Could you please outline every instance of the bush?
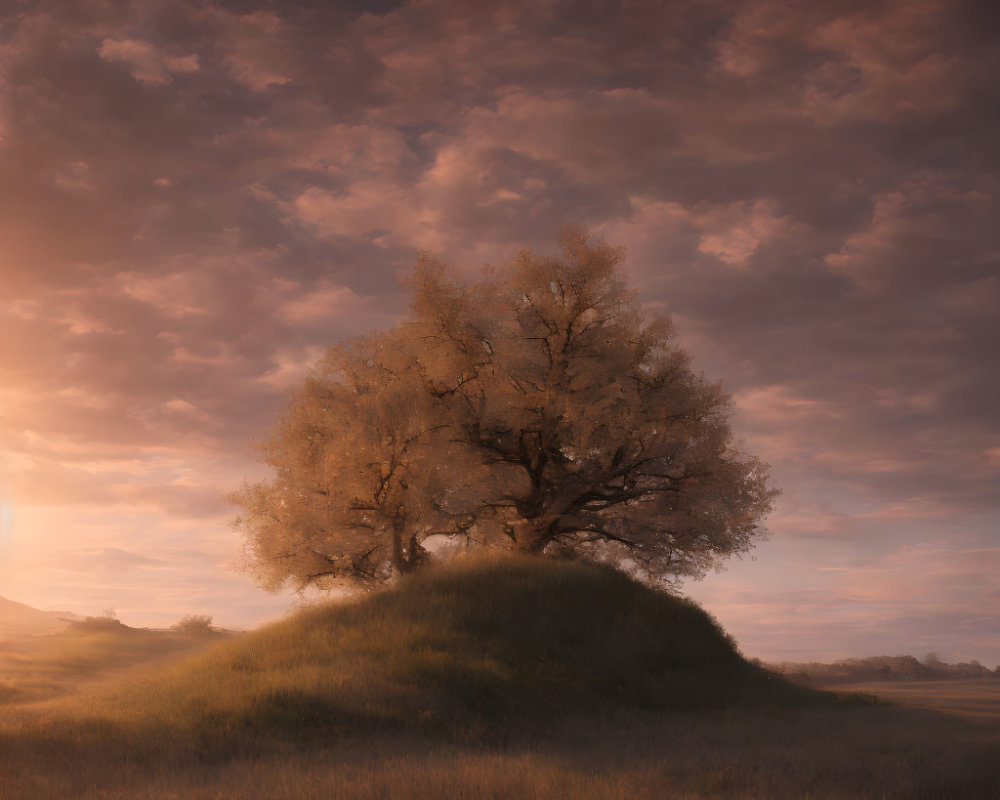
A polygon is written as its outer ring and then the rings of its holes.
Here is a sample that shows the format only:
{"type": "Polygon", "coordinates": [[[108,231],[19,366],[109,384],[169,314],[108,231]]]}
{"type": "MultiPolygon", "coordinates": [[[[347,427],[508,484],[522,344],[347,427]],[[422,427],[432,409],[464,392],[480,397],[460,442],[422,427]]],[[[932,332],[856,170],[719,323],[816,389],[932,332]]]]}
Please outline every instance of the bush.
{"type": "Polygon", "coordinates": [[[193,614],[185,616],[171,627],[172,630],[187,635],[206,635],[214,632],[212,625],[212,617],[208,615],[196,615],[193,614]]]}

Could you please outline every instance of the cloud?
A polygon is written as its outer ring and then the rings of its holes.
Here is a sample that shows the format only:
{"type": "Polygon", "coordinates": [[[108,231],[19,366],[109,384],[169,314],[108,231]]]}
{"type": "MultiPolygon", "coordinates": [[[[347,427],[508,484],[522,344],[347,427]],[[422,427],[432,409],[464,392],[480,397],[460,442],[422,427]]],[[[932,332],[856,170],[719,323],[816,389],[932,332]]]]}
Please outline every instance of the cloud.
{"type": "Polygon", "coordinates": [[[828,562],[824,566],[800,565],[799,573],[777,577],[783,588],[767,588],[752,581],[750,568],[759,569],[759,564],[743,564],[690,589],[691,594],[714,610],[727,629],[734,633],[745,651],[776,661],[828,661],[848,657],[909,654],[919,657],[934,650],[951,662],[976,658],[990,665],[1000,660],[995,643],[1000,629],[1000,617],[995,610],[996,585],[991,576],[1000,552],[996,547],[968,549],[920,541],[905,543],[859,562],[846,554],[826,547],[828,562]]]}
{"type": "Polygon", "coordinates": [[[992,279],[1000,251],[1000,234],[990,235],[989,220],[997,218],[997,198],[987,192],[975,189],[962,190],[950,182],[932,178],[925,181],[914,181],[873,196],[871,221],[866,228],[847,238],[840,250],[827,256],[825,261],[831,268],[848,276],[857,287],[866,291],[909,291],[941,286],[960,292],[962,284],[992,279]]]}
{"type": "Polygon", "coordinates": [[[85,550],[78,554],[74,560],[73,567],[81,571],[92,572],[104,571],[109,572],[146,567],[154,567],[164,564],[162,560],[150,557],[116,547],[106,547],[85,550]]]}
{"type": "Polygon", "coordinates": [[[290,49],[295,44],[285,40],[282,20],[276,14],[263,11],[256,11],[237,17],[228,16],[221,39],[226,50],[225,60],[231,75],[242,84],[255,91],[261,92],[290,83],[295,69],[295,59],[290,49]]]}
{"type": "MultiPolygon", "coordinates": [[[[991,111],[1000,62],[992,13],[982,4],[895,0],[850,6],[751,1],[609,4],[398,2],[354,4],[193,3],[69,4],[47,1],[0,14],[0,243],[0,483],[14,510],[48,504],[69,548],[147,553],[128,539],[169,528],[176,542],[196,543],[216,520],[221,551],[237,549],[218,498],[246,475],[262,474],[245,445],[268,431],[293,385],[331,343],[398,320],[407,302],[396,280],[425,248],[469,270],[505,260],[523,246],[547,251],[560,224],[575,220],[628,247],[630,278],[648,309],[671,312],[696,365],[734,392],[736,436],[771,463],[784,492],[773,520],[775,537],[745,574],[746,593],[724,601],[746,631],[764,602],[809,607],[799,618],[777,611],[767,641],[777,642],[785,621],[804,636],[820,619],[842,643],[876,642],[898,609],[858,638],[849,629],[882,606],[828,583],[809,601],[794,564],[871,563],[865,582],[887,576],[898,595],[930,565],[928,559],[883,560],[909,531],[941,553],[988,551],[999,514],[1000,434],[996,413],[1000,241],[996,224],[998,119],[991,111]],[[787,600],[760,593],[769,581],[787,600]],[[102,540],[102,519],[116,532],[102,540]]],[[[207,596],[224,603],[206,568],[193,579],[207,596]]],[[[57,584],[58,576],[33,561],[33,581],[57,584]]],[[[171,601],[184,594],[163,577],[155,591],[171,601]]],[[[939,582],[942,602],[962,594],[939,582]]],[[[162,573],[188,587],[180,567],[162,573]]],[[[181,558],[165,548],[150,558],[181,558]]]]}
{"type": "Polygon", "coordinates": [[[102,41],[98,51],[101,58],[110,62],[123,61],[129,68],[129,72],[135,80],[146,85],[156,85],[169,83],[176,74],[194,72],[199,69],[199,57],[194,54],[179,56],[166,55],[158,50],[156,46],[148,42],[129,39],[117,40],[108,38],[102,41]]]}
{"type": "Polygon", "coordinates": [[[726,34],[716,44],[716,68],[721,76],[746,82],[759,90],[773,90],[782,81],[787,87],[787,96],[798,101],[799,111],[820,125],[834,125],[854,121],[890,121],[913,114],[940,114],[955,110],[961,102],[955,90],[967,61],[941,33],[956,26],[948,5],[937,0],[919,0],[915,2],[879,2],[853,10],[821,5],[798,6],[769,1],[739,4],[726,34]]]}

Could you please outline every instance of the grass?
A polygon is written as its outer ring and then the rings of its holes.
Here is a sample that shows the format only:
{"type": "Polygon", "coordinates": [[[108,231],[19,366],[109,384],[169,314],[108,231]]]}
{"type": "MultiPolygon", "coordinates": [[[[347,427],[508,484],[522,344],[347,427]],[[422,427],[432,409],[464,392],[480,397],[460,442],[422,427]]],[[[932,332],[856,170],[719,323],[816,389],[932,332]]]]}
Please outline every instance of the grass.
{"type": "Polygon", "coordinates": [[[56,634],[0,641],[0,704],[38,701],[78,692],[82,688],[111,678],[123,678],[130,672],[150,663],[158,670],[162,665],[204,649],[227,637],[224,633],[202,636],[174,632],[130,628],[117,623],[113,624],[75,624],[56,634]]]}
{"type": "Polygon", "coordinates": [[[835,695],[794,686],[745,659],[710,617],[694,605],[640,586],[616,572],[574,564],[508,559],[465,563],[415,576],[386,592],[340,606],[318,607],[182,660],[165,660],[158,668],[95,678],[74,692],[34,702],[0,704],[0,800],[47,798],[363,798],[751,797],[786,798],[995,797],[1000,778],[995,758],[998,729],[927,711],[872,704],[870,695],[835,695]]]}
{"type": "Polygon", "coordinates": [[[942,711],[962,717],[968,721],[988,728],[1000,726],[1000,681],[993,677],[988,678],[954,679],[936,681],[916,680],[861,682],[838,685],[837,689],[876,695],[886,701],[913,707],[942,711]]]}

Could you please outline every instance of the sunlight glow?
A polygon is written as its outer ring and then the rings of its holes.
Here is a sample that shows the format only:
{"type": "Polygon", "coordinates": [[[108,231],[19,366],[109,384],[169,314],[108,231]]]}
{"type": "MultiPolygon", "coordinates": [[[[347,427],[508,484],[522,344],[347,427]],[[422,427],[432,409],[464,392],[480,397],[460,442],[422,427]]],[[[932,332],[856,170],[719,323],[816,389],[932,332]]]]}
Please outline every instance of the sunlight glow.
{"type": "Polygon", "coordinates": [[[4,498],[0,498],[0,549],[5,549],[12,537],[13,531],[13,507],[11,503],[4,498]]]}

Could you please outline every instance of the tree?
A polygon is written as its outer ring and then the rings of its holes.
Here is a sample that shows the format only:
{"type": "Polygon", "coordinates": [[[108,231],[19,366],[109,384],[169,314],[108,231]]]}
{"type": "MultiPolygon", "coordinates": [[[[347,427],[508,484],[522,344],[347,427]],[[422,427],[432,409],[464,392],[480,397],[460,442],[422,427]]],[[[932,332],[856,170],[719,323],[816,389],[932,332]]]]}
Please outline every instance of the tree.
{"type": "Polygon", "coordinates": [[[766,465],[733,447],[728,419],[732,404],[719,385],[693,372],[667,318],[646,315],[623,279],[621,250],[591,239],[582,227],[563,231],[561,257],[539,257],[526,250],[507,268],[473,283],[461,279],[431,256],[422,256],[409,282],[412,314],[394,330],[350,341],[332,349],[293,396],[285,417],[263,450],[275,480],[246,486],[232,498],[244,511],[238,521],[246,536],[251,562],[264,586],[329,584],[346,578],[374,584],[418,566],[427,556],[423,543],[433,534],[458,534],[507,549],[612,562],[656,583],[701,574],[724,557],[751,549],[776,493],[768,486],[766,465]]]}
{"type": "MultiPolygon", "coordinates": [[[[375,584],[416,567],[426,555],[421,543],[432,531],[457,517],[448,510],[464,480],[456,473],[470,455],[438,434],[446,425],[436,413],[438,403],[422,389],[415,373],[416,361],[401,336],[393,333],[376,333],[332,346],[294,394],[271,439],[260,447],[275,479],[246,485],[228,498],[243,510],[234,523],[245,535],[250,569],[266,589],[277,589],[290,582],[300,590],[310,585],[328,587],[345,582],[375,584]]],[[[475,465],[466,464],[466,476],[476,472],[475,465]]]]}
{"type": "Polygon", "coordinates": [[[623,250],[590,240],[585,229],[571,227],[562,232],[562,258],[539,257],[525,250],[500,276],[471,287],[460,283],[434,258],[421,259],[413,279],[413,320],[404,328],[408,337],[424,343],[419,352],[434,394],[445,402],[457,437],[491,468],[482,506],[494,510],[515,549],[531,553],[550,552],[618,562],[654,580],[701,574],[723,557],[750,550],[776,492],[768,486],[766,465],[732,447],[728,417],[732,404],[719,385],[693,372],[665,316],[646,319],[634,294],[625,287],[621,267],[623,250]]]}

